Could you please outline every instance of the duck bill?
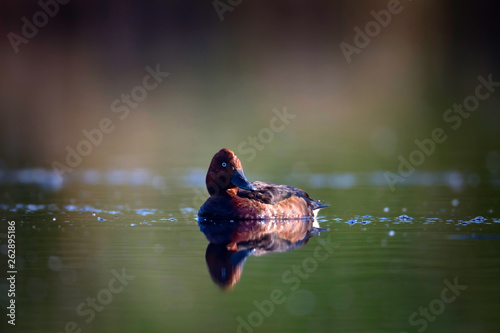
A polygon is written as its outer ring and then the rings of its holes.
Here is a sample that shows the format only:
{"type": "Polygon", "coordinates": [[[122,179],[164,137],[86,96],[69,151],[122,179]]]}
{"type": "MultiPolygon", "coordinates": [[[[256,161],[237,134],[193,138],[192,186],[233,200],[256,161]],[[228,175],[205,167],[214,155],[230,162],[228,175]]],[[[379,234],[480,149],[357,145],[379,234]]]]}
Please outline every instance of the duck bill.
{"type": "Polygon", "coordinates": [[[231,179],[231,183],[242,189],[253,191],[257,188],[249,182],[246,178],[242,170],[235,169],[234,172],[233,176],[231,179]]]}

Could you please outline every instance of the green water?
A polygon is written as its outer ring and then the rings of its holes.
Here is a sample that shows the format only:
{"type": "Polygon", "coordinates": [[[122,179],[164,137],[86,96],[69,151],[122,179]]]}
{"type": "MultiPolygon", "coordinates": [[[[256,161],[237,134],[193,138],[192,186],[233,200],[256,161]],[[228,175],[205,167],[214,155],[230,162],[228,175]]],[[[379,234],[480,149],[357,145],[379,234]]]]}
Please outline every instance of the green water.
{"type": "MultiPolygon", "coordinates": [[[[304,246],[292,251],[247,257],[239,282],[228,290],[222,290],[210,277],[205,256],[209,242],[198,226],[193,199],[193,190],[187,187],[171,188],[165,193],[145,188],[121,187],[119,191],[98,185],[84,190],[65,190],[52,194],[26,189],[17,192],[18,207],[13,203],[3,209],[2,233],[6,233],[7,219],[16,221],[16,327],[9,326],[4,316],[0,325],[9,332],[132,332],[416,332],[492,332],[498,329],[500,258],[500,228],[497,192],[464,190],[459,196],[448,189],[433,187],[407,187],[394,193],[386,187],[357,187],[345,190],[307,189],[313,198],[321,199],[332,206],[321,211],[318,221],[321,228],[330,229],[312,237],[304,246]],[[460,284],[458,292],[444,291],[449,284],[460,284]],[[418,311],[432,306],[428,319],[418,311]],[[480,215],[486,220],[464,223],[480,215]],[[33,202],[42,206],[29,209],[26,205],[33,202]],[[96,298],[95,310],[86,302],[96,298]],[[403,214],[410,216],[411,220],[398,219],[403,214]]],[[[7,304],[7,285],[2,280],[0,295],[3,309],[7,304]]],[[[7,259],[3,246],[2,268],[7,259]]]]}

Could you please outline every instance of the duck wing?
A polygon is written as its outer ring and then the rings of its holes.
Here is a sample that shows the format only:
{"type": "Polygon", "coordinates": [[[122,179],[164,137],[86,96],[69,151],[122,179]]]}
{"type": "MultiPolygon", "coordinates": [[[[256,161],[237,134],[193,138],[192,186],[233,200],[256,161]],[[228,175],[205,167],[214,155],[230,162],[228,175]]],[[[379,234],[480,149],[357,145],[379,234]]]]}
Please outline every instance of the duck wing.
{"type": "Polygon", "coordinates": [[[311,199],[305,191],[288,185],[278,185],[266,182],[256,181],[251,183],[258,189],[254,191],[246,190],[239,188],[237,194],[240,197],[260,202],[266,204],[275,205],[293,196],[301,197],[307,202],[313,205],[313,209],[325,207],[329,205],[322,205],[317,201],[311,199]]]}

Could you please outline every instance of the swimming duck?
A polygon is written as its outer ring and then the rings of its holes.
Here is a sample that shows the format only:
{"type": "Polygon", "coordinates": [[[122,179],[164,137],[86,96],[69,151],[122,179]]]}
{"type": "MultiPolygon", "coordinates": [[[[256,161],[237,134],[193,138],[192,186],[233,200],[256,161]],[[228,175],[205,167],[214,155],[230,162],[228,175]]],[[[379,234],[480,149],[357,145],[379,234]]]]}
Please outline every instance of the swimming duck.
{"type": "Polygon", "coordinates": [[[299,218],[309,218],[316,217],[318,210],[328,206],[310,198],[306,192],[300,189],[285,185],[278,185],[266,182],[258,181],[250,183],[245,177],[240,159],[231,150],[223,148],[213,156],[206,177],[206,185],[210,196],[198,211],[199,218],[248,219],[276,219],[299,218]]]}

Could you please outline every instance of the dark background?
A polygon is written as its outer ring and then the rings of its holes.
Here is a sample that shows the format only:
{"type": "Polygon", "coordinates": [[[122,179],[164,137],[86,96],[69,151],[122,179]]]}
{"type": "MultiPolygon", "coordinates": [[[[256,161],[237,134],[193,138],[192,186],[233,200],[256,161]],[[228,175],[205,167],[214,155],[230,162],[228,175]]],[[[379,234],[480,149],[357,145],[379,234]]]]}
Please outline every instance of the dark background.
{"type": "Polygon", "coordinates": [[[306,161],[317,171],[397,170],[399,154],[407,157],[415,147],[413,140],[428,138],[435,127],[443,127],[449,137],[419,168],[423,170],[474,170],[479,173],[498,172],[498,136],[500,92],[496,92],[455,131],[442,121],[444,111],[474,92],[479,74],[500,81],[498,36],[500,32],[494,1],[469,2],[459,1],[402,1],[403,12],[393,16],[390,23],[348,64],[339,46],[342,41],[353,45],[355,25],[362,28],[373,19],[369,11],[387,9],[387,1],[243,1],[220,20],[211,1],[73,1],[59,7],[59,11],[27,44],[21,44],[16,55],[7,37],[8,32],[20,33],[23,15],[30,19],[41,8],[36,1],[2,1],[0,35],[2,39],[0,90],[0,156],[3,168],[50,167],[54,161],[64,162],[67,144],[74,148],[83,137],[82,130],[96,128],[103,117],[112,119],[117,128],[79,164],[79,168],[146,167],[157,169],[182,168],[188,165],[205,167],[209,158],[222,146],[235,150],[240,143],[269,125],[273,109],[287,107],[288,112],[298,116],[258,155],[271,166],[253,165],[255,171],[270,167],[283,168],[298,160],[306,161]],[[146,66],[157,66],[171,75],[157,88],[122,122],[110,109],[111,102],[142,82],[146,66]]]}
{"type": "MultiPolygon", "coordinates": [[[[61,332],[68,321],[76,320],[84,332],[237,331],[239,317],[247,318],[275,287],[286,292],[287,301],[255,331],[372,332],[416,332],[409,322],[411,314],[440,296],[445,278],[470,287],[430,325],[426,332],[493,332],[498,329],[498,257],[500,167],[499,126],[500,88],[454,131],[442,118],[447,109],[474,94],[480,75],[500,82],[498,6],[492,1],[401,1],[402,11],[348,64],[339,46],[343,42],[353,44],[355,26],[363,29],[373,18],[370,12],[386,9],[389,1],[270,1],[244,0],[220,20],[211,1],[70,1],[16,53],[7,39],[10,32],[20,34],[24,16],[30,20],[41,8],[36,1],[0,0],[0,220],[16,220],[18,332],[61,332]],[[299,187],[331,206],[321,211],[319,226],[330,229],[298,250],[250,258],[234,291],[224,293],[212,282],[205,259],[208,242],[197,226],[196,212],[208,196],[203,184],[211,157],[224,146],[237,152],[249,181],[262,180],[299,187]],[[90,325],[75,313],[78,304],[107,286],[113,269],[124,268],[137,277],[90,325]],[[428,139],[435,128],[442,128],[447,136],[395,193],[386,185],[385,171],[398,173],[399,156],[407,159],[416,148],[414,141],[428,139]],[[104,118],[110,118],[115,129],[61,181],[51,172],[54,162],[65,164],[67,146],[74,149],[86,139],[81,131],[96,129],[104,118]],[[111,109],[111,102],[142,84],[147,68],[158,66],[171,74],[122,120],[111,109]],[[342,245],[305,280],[296,294],[282,281],[283,273],[313,256],[316,246],[327,239],[342,245]],[[237,149],[270,126],[275,110],[285,109],[295,117],[251,158],[237,149]],[[404,213],[414,220],[400,219],[404,213]]],[[[7,305],[7,283],[0,281],[0,304],[7,305]]],[[[0,244],[0,252],[6,254],[6,244],[0,244]]]]}

